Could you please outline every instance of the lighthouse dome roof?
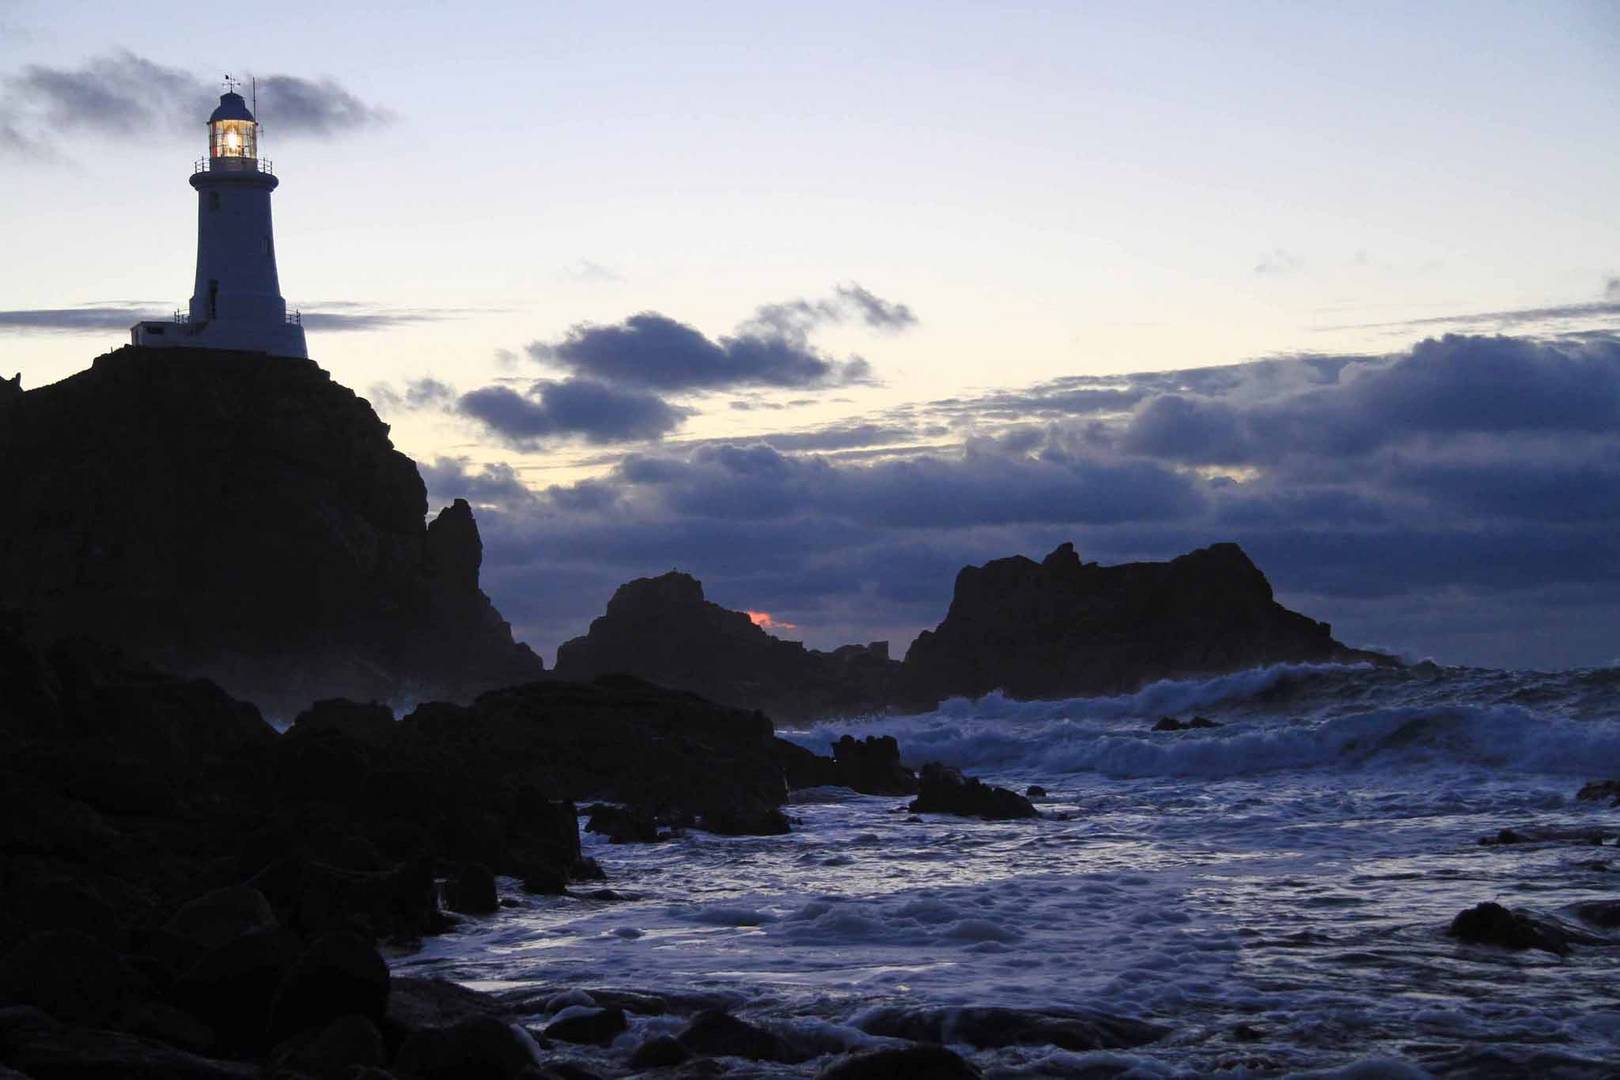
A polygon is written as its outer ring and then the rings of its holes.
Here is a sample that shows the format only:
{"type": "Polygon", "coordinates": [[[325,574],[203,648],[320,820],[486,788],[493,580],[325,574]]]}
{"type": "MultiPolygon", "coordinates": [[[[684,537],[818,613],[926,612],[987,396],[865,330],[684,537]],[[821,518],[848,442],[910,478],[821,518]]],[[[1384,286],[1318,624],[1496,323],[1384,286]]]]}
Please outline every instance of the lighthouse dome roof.
{"type": "Polygon", "coordinates": [[[219,104],[208,119],[210,123],[223,120],[242,120],[251,121],[255,120],[242,96],[234,92],[227,92],[221,95],[219,104]]]}

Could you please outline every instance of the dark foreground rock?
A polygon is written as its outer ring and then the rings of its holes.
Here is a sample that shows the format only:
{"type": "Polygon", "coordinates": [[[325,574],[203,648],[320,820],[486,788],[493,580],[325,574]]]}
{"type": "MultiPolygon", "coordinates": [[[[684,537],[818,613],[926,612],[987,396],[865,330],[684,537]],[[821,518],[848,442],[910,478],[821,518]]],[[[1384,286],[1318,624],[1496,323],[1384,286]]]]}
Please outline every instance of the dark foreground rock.
{"type": "Polygon", "coordinates": [[[686,1048],[698,1054],[714,1056],[730,1056],[765,1062],[798,1063],[812,1056],[809,1052],[790,1043],[774,1033],[720,1010],[709,1010],[698,1014],[677,1037],[686,1048]]]}
{"type": "Polygon", "coordinates": [[[1158,732],[1176,732],[1188,730],[1209,729],[1221,727],[1219,723],[1202,716],[1195,716],[1186,721],[1173,717],[1166,716],[1159,719],[1153,726],[1152,730],[1158,732]]]}
{"type": "Polygon", "coordinates": [[[918,1045],[909,1047],[879,1050],[845,1056],[831,1063],[818,1074],[817,1080],[977,1080],[982,1075],[979,1070],[956,1054],[940,1046],[918,1045]]]}
{"type": "Polygon", "coordinates": [[[586,635],[562,643],[557,652],[556,675],[563,679],[588,680],[604,674],[626,673],[659,685],[691,691],[718,703],[764,711],[776,720],[789,721],[862,712],[890,699],[900,666],[889,658],[887,642],[846,646],[830,653],[808,649],[800,643],[775,638],[753,622],[747,613],[726,609],[705,599],[701,583],[687,574],[672,571],[659,577],[634,580],[620,587],[608,603],[605,614],[592,622],[586,635]]]}
{"type": "Polygon", "coordinates": [[[998,688],[1015,697],[1042,698],[1131,691],[1157,679],[1231,671],[1271,663],[1369,660],[1389,663],[1389,658],[1348,648],[1333,639],[1330,627],[1276,604],[1268,580],[1237,545],[1223,542],[1171,560],[1106,566],[1082,562],[1070,543],[1060,546],[1039,563],[1018,555],[960,571],[949,611],[937,629],[920,634],[904,658],[904,682],[911,702],[924,703],[952,696],[978,697],[998,688]]]}
{"type": "Polygon", "coordinates": [[[918,796],[907,808],[914,813],[946,813],[995,820],[1030,818],[1040,816],[1028,799],[1010,790],[985,784],[976,778],[966,777],[958,770],[936,763],[928,763],[921,769],[918,796]]]}
{"type": "Polygon", "coordinates": [[[1555,925],[1520,912],[1513,912],[1494,902],[1485,902],[1458,914],[1447,930],[1448,935],[1466,943],[1494,945],[1514,950],[1538,949],[1562,956],[1570,952],[1571,935],[1555,925]]]}
{"type": "Polygon", "coordinates": [[[521,644],[477,585],[482,549],[470,507],[459,501],[425,527],[426,490],[414,464],[391,446],[387,429],[364,400],[335,382],[312,361],[197,349],[130,348],[99,356],[91,368],[52,385],[0,396],[0,605],[30,612],[49,638],[87,632],[177,672],[210,677],[238,695],[287,717],[318,697],[467,699],[482,690],[540,677],[541,661],[521,644]]]}
{"type": "Polygon", "coordinates": [[[1167,1028],[1142,1021],[1104,1014],[1066,1011],[1041,1012],[995,1007],[935,1008],[892,1007],[870,1011],[858,1024],[867,1033],[925,1043],[963,1043],[983,1049],[1020,1045],[1050,1045],[1076,1052],[1130,1048],[1154,1042],[1169,1033],[1167,1028]]]}

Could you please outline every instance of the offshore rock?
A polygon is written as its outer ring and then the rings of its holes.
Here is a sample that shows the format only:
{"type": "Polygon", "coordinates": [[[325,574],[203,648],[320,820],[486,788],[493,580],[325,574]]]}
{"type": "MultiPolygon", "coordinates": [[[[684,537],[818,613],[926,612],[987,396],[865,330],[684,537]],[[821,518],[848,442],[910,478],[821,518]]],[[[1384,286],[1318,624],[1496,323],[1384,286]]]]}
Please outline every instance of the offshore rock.
{"type": "Polygon", "coordinates": [[[900,666],[889,658],[887,642],[846,646],[830,653],[808,649],[800,643],[778,639],[753,623],[749,616],[706,600],[701,583],[687,574],[672,571],[658,577],[638,579],[621,586],[609,602],[605,614],[592,622],[587,634],[564,643],[557,651],[556,675],[563,679],[584,680],[620,672],[663,686],[690,691],[721,704],[762,711],[779,721],[796,721],[872,710],[890,697],[900,666]]]}
{"type": "Polygon", "coordinates": [[[0,393],[0,604],[34,615],[43,639],[81,632],[183,674],[206,676],[273,713],[288,715],[321,696],[393,701],[433,697],[466,700],[482,690],[540,677],[542,663],[511,632],[477,584],[482,549],[469,506],[457,501],[428,526],[425,489],[413,463],[392,447],[385,426],[365,402],[311,361],[236,352],[126,347],[99,357],[89,370],[34,390],[0,389],[0,393]]]}
{"type": "Polygon", "coordinates": [[[907,808],[913,813],[945,813],[982,818],[988,820],[1001,820],[1038,817],[1038,813],[1028,799],[1010,790],[985,784],[976,778],[966,777],[957,769],[937,763],[924,764],[921,771],[918,796],[907,808]]]}
{"type": "Polygon", "coordinates": [[[963,1043],[984,1049],[1018,1045],[1052,1045],[1069,1051],[1082,1052],[1129,1048],[1155,1042],[1170,1032],[1163,1026],[1110,1014],[1073,1011],[1031,1011],[999,1007],[928,1008],[882,1007],[865,1014],[856,1025],[869,1034],[929,1043],[963,1043]]]}
{"type": "Polygon", "coordinates": [[[1129,692],[1158,679],[1218,673],[1279,662],[1390,661],[1386,656],[1349,649],[1332,638],[1331,627],[1278,605],[1265,577],[1236,543],[1216,544],[1170,560],[1105,566],[1081,561],[1072,544],[1063,544],[1039,563],[1020,555],[961,570],[946,619],[934,630],[921,633],[904,660],[907,701],[916,708],[950,696],[978,697],[997,689],[1021,699],[1129,692]]]}
{"type": "Polygon", "coordinates": [[[1522,913],[1513,911],[1493,902],[1485,902],[1458,914],[1447,931],[1448,935],[1466,943],[1495,945],[1513,950],[1538,949],[1562,956],[1569,953],[1572,936],[1556,926],[1522,913]]]}

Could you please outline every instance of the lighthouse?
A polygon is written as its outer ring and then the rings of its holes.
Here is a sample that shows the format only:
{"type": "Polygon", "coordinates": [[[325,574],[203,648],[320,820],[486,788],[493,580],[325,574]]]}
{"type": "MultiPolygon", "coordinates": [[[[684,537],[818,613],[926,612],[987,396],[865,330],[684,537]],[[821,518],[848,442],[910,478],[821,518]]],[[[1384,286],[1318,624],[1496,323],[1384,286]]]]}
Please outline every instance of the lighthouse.
{"type": "Polygon", "coordinates": [[[271,194],[279,184],[268,160],[259,157],[260,127],[246,101],[229,85],[208,120],[208,156],[196,162],[190,181],[198,196],[197,256],[194,289],[187,312],[177,312],[172,321],[143,321],[132,328],[132,342],[137,345],[241,350],[291,357],[308,357],[300,314],[289,312],[279,289],[271,215],[271,194]]]}

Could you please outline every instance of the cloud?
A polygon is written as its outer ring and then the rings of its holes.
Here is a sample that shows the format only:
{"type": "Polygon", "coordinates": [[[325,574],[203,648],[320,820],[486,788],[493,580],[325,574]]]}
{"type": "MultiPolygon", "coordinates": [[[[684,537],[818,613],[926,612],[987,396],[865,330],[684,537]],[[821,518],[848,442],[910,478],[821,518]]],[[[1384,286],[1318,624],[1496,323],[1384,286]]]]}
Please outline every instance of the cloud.
{"type": "Polygon", "coordinates": [[[527,447],[558,438],[578,438],[596,444],[655,439],[679,427],[689,411],[670,404],[654,394],[620,388],[586,378],[536,381],[523,393],[504,386],[485,387],[463,394],[454,405],[457,412],[477,421],[508,445],[527,447]]]}
{"type": "Polygon", "coordinates": [[[697,574],[717,601],[798,624],[796,635],[819,647],[888,637],[900,653],[915,632],[942,618],[959,567],[1015,552],[1039,556],[1064,540],[1077,540],[1084,557],[1110,562],[1166,557],[1218,540],[1238,540],[1254,555],[1285,601],[1335,623],[1343,638],[1491,665],[1596,663],[1611,659],[1616,618],[1594,616],[1593,596],[1620,597],[1620,341],[1446,336],[1387,356],[1302,357],[1204,369],[1063,380],[928,403],[811,430],[632,450],[594,480],[536,490],[485,515],[491,590],[505,613],[542,648],[581,632],[619,582],[679,565],[697,574]],[[887,441],[943,428],[953,433],[938,446],[887,441]]]}
{"type": "Polygon", "coordinates": [[[574,327],[560,343],[533,343],[528,348],[532,357],[580,376],[625,386],[665,391],[702,391],[748,386],[784,388],[830,386],[871,381],[870,365],[858,358],[840,362],[823,355],[799,339],[778,334],[748,332],[712,340],[695,328],[654,312],[644,312],[612,325],[582,325],[574,327]]]}
{"type": "Polygon", "coordinates": [[[441,409],[451,407],[458,396],[455,388],[432,377],[408,380],[399,391],[387,383],[374,384],[368,392],[373,404],[387,411],[441,409]]]}
{"type": "MultiPolygon", "coordinates": [[[[30,64],[0,80],[0,146],[31,155],[56,154],[64,137],[84,131],[130,140],[166,135],[196,134],[221,93],[217,84],[198,78],[188,69],[163,65],[123,49],[90,59],[75,68],[30,64]]],[[[259,117],[276,135],[325,137],[389,122],[390,111],[365,102],[330,78],[310,79],[281,73],[259,77],[259,117]]]]}
{"type": "MultiPolygon", "coordinates": [[[[154,301],[112,301],[76,305],[72,307],[0,310],[0,332],[41,332],[98,333],[109,330],[127,331],[135,322],[146,320],[165,320],[185,304],[165,304],[154,301]]],[[[301,310],[301,320],[306,329],[324,332],[353,332],[386,329],[397,326],[456,317],[462,312],[446,309],[401,310],[357,302],[335,302],[301,310]]]]}
{"type": "Polygon", "coordinates": [[[1620,276],[1609,278],[1606,283],[1605,292],[1605,296],[1610,300],[1620,302],[1620,276]]]}
{"type": "Polygon", "coordinates": [[[802,298],[763,305],[740,327],[740,332],[804,341],[812,330],[823,325],[845,323],[855,319],[870,328],[895,333],[913,326],[919,321],[907,305],[882,299],[855,282],[835,287],[832,297],[819,299],[802,298]]]}
{"type": "Polygon", "coordinates": [[[1260,257],[1253,269],[1255,274],[1263,276],[1280,276],[1294,273],[1302,267],[1303,261],[1298,255],[1281,248],[1275,248],[1260,257]]]}

